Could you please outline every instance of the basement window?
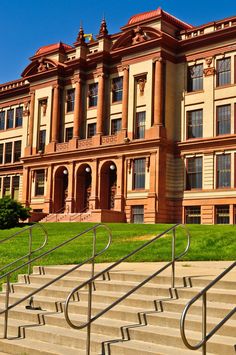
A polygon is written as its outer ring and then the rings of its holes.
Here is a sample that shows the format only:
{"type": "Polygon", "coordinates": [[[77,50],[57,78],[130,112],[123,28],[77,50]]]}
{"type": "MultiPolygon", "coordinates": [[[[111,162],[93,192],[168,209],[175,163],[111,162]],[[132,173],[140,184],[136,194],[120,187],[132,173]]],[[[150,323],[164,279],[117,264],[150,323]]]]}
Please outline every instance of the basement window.
{"type": "Polygon", "coordinates": [[[137,206],[132,206],[131,210],[132,212],[132,222],[136,224],[144,223],[144,207],[143,205],[139,205],[137,206]]]}

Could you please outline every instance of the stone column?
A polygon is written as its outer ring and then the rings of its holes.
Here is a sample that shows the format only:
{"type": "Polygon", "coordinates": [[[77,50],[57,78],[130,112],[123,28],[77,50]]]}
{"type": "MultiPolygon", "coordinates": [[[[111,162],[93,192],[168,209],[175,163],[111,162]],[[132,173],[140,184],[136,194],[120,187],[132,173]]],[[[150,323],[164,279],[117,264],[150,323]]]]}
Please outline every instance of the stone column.
{"type": "Polygon", "coordinates": [[[89,205],[90,205],[89,208],[91,210],[97,209],[98,207],[98,186],[99,182],[98,169],[98,161],[96,160],[91,161],[93,162],[89,162],[89,164],[91,168],[92,179],[91,188],[91,193],[89,205]]]}
{"type": "Polygon", "coordinates": [[[31,98],[30,99],[30,113],[29,117],[28,134],[28,139],[27,146],[25,149],[25,156],[30,155],[32,154],[33,136],[34,119],[34,115],[35,97],[35,91],[31,91],[30,94],[31,98]]]}
{"type": "Polygon", "coordinates": [[[124,132],[126,137],[127,133],[128,114],[128,101],[129,83],[129,66],[125,66],[124,68],[123,66],[123,89],[122,108],[122,129],[124,132]]]}
{"type": "Polygon", "coordinates": [[[52,121],[52,129],[51,142],[56,143],[58,142],[59,124],[59,101],[60,87],[59,85],[55,85],[54,87],[53,94],[53,102],[52,121]]]}
{"type": "Polygon", "coordinates": [[[72,162],[67,166],[68,174],[68,194],[66,200],[66,211],[68,211],[70,213],[74,211],[74,185],[75,181],[74,176],[74,162],[72,162]]]}
{"type": "Polygon", "coordinates": [[[46,206],[45,208],[45,212],[50,213],[52,212],[52,165],[49,165],[46,169],[45,171],[46,175],[46,194],[45,199],[44,201],[46,206]]]}
{"type": "Polygon", "coordinates": [[[157,125],[162,126],[162,113],[163,109],[162,105],[163,99],[162,94],[163,96],[162,88],[163,84],[162,81],[163,61],[161,57],[158,57],[155,61],[155,71],[154,90],[154,125],[157,125]]]}
{"type": "Polygon", "coordinates": [[[30,178],[30,168],[28,167],[24,167],[23,169],[23,173],[22,180],[23,178],[22,185],[22,202],[25,206],[29,206],[29,202],[30,198],[29,197],[29,193],[30,189],[29,188],[29,184],[31,183],[30,178]]]}
{"type": "Polygon", "coordinates": [[[75,79],[75,98],[74,117],[74,122],[73,135],[73,139],[77,139],[81,137],[80,136],[79,131],[82,119],[82,112],[81,108],[82,100],[82,80],[78,77],[76,78],[75,79]]]}
{"type": "Polygon", "coordinates": [[[123,168],[124,164],[123,157],[119,157],[115,162],[116,163],[117,173],[117,184],[115,200],[115,210],[124,212],[124,173],[123,168]]]}
{"type": "Polygon", "coordinates": [[[97,134],[102,135],[103,133],[103,123],[104,105],[105,105],[104,100],[104,95],[105,79],[105,75],[106,74],[102,73],[98,75],[99,80],[98,83],[98,96],[97,115],[97,134]]]}

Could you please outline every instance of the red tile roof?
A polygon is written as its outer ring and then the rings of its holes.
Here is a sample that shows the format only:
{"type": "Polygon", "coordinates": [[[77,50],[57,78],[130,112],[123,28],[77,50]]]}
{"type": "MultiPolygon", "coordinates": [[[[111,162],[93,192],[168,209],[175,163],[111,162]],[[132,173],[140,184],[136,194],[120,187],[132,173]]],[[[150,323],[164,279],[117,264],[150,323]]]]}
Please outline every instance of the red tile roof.
{"type": "Polygon", "coordinates": [[[65,44],[61,42],[57,43],[49,45],[48,45],[41,47],[36,51],[35,55],[38,55],[53,51],[58,50],[61,48],[65,50],[65,51],[69,49],[74,48],[72,46],[65,44]]]}
{"type": "Polygon", "coordinates": [[[135,15],[130,18],[127,24],[127,26],[130,25],[143,21],[157,17],[162,16],[169,20],[173,23],[173,22],[178,26],[183,28],[184,29],[192,28],[193,26],[184,22],[164,11],[159,7],[158,9],[138,14],[135,15]]]}

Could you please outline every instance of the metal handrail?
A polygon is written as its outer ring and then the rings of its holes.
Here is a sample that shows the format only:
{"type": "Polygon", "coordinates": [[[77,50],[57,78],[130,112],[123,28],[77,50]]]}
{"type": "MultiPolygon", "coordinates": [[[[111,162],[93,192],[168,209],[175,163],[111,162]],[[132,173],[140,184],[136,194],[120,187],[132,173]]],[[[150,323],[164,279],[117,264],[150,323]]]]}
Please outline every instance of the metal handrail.
{"type": "MultiPolygon", "coordinates": [[[[5,238],[0,240],[0,244],[4,244],[3,243],[20,235],[27,231],[29,232],[29,246],[28,253],[8,264],[0,268],[0,272],[12,266],[27,257],[30,262],[31,258],[32,254],[33,254],[39,251],[44,248],[44,247],[47,243],[48,239],[48,234],[44,226],[37,223],[36,223],[23,229],[5,238]],[[43,231],[45,236],[43,242],[41,246],[33,250],[32,249],[32,242],[33,242],[32,238],[33,238],[32,234],[32,230],[36,228],[40,228],[43,231]]],[[[28,266],[28,274],[30,271],[31,264],[29,263],[28,266]]]]}
{"type": "Polygon", "coordinates": [[[104,224],[96,224],[96,225],[80,233],[66,241],[63,242],[51,249],[23,264],[8,272],[1,276],[0,275],[0,280],[6,276],[6,290],[5,305],[5,309],[0,311],[0,315],[5,313],[4,330],[4,338],[7,339],[8,323],[8,315],[9,311],[15,307],[29,298],[33,296],[62,278],[67,275],[76,270],[85,264],[91,262],[91,276],[94,277],[94,266],[95,258],[99,256],[105,252],[109,247],[111,245],[112,237],[110,229],[104,224]],[[87,259],[79,264],[74,266],[70,269],[33,291],[23,297],[19,300],[10,305],[9,306],[10,283],[10,277],[12,273],[17,271],[23,267],[28,265],[33,262],[45,256],[50,254],[54,251],[77,239],[83,235],[87,234],[93,230],[93,245],[92,256],[87,259]],[[101,250],[97,252],[96,249],[96,233],[98,228],[105,228],[108,233],[108,241],[105,247],[101,250]]]}
{"type": "Polygon", "coordinates": [[[180,330],[182,339],[186,347],[192,350],[196,350],[202,347],[202,355],[206,355],[206,349],[207,341],[222,327],[224,323],[232,317],[236,311],[236,306],[207,334],[207,291],[210,289],[236,266],[236,261],[232,264],[212,281],[201,291],[188,302],[183,311],[180,322],[180,330]],[[198,344],[193,345],[189,343],[185,334],[185,322],[187,313],[191,306],[202,296],[202,339],[198,344]]]}
{"type": "Polygon", "coordinates": [[[171,286],[173,289],[175,286],[175,261],[179,259],[186,254],[189,249],[190,245],[190,236],[188,231],[185,226],[180,224],[176,224],[145,243],[127,255],[95,275],[72,290],[66,299],[64,312],[67,323],[73,328],[78,330],[87,327],[87,337],[86,354],[89,355],[90,353],[91,322],[92,323],[115,306],[132,294],[156,276],[166,269],[171,266],[172,269],[171,286]],[[101,276],[107,273],[127,259],[154,242],[171,231],[172,231],[172,260],[163,267],[151,275],[134,287],[129,291],[110,305],[95,315],[96,316],[91,317],[92,299],[92,285],[95,280],[101,276]],[[88,319],[85,323],[78,325],[74,324],[71,320],[69,316],[69,304],[74,294],[87,285],[89,286],[88,295],[88,319]],[[187,236],[187,245],[185,249],[182,253],[177,256],[175,254],[176,240],[176,236],[175,232],[177,227],[179,226],[186,230],[187,236]]]}

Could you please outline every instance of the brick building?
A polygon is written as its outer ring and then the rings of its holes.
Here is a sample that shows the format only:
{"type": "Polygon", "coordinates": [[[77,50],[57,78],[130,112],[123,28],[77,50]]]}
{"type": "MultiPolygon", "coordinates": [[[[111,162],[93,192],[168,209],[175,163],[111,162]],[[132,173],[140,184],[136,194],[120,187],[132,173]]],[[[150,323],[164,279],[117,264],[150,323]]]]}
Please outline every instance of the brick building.
{"type": "Polygon", "coordinates": [[[42,47],[30,58],[31,62],[23,72],[21,79],[0,85],[0,196],[9,195],[31,207],[35,217],[40,218],[44,214],[63,214],[73,220],[156,223],[160,222],[215,223],[235,223],[236,189],[235,158],[236,154],[236,17],[229,18],[194,27],[159,9],[132,16],[119,33],[109,34],[105,20],[102,21],[98,36],[94,39],[85,35],[81,27],[74,45],[58,43],[42,47]]]}

